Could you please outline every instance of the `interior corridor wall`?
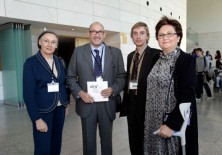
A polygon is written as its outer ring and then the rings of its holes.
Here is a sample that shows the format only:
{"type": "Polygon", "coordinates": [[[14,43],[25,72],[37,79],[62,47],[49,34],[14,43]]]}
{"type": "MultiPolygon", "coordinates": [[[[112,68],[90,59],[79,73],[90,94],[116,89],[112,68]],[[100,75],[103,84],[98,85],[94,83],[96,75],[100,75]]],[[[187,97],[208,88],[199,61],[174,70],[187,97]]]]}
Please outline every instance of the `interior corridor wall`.
{"type": "Polygon", "coordinates": [[[222,52],[222,31],[218,32],[201,33],[199,35],[199,47],[201,47],[202,48],[204,52],[209,51],[210,51],[211,54],[213,58],[212,66],[215,66],[215,55],[217,50],[220,50],[221,54],[222,52]]]}
{"type": "Polygon", "coordinates": [[[186,26],[187,0],[120,0],[86,0],[82,1],[76,0],[49,0],[45,1],[27,0],[20,1],[14,0],[0,0],[0,5],[4,6],[3,11],[0,11],[0,16],[19,19],[29,20],[39,22],[51,23],[65,25],[69,25],[88,28],[90,24],[94,21],[100,21],[104,25],[105,29],[110,31],[122,33],[126,34],[127,42],[124,43],[120,42],[121,47],[124,55],[126,55],[133,49],[132,42],[129,33],[130,33],[130,29],[135,22],[142,21],[147,23],[150,29],[151,38],[149,42],[150,46],[158,48],[157,40],[156,42],[154,35],[155,34],[154,29],[156,24],[163,14],[164,15],[169,16],[179,20],[183,26],[184,38],[181,45],[182,49],[186,51],[186,26]],[[39,11],[32,11],[37,10],[39,11]]]}
{"type": "MultiPolygon", "coordinates": [[[[198,33],[199,38],[199,42],[197,47],[201,47],[204,51],[205,52],[208,50],[214,58],[216,52],[216,50],[218,50],[222,51],[222,43],[221,45],[222,39],[222,22],[221,17],[222,11],[221,7],[222,5],[222,1],[220,0],[205,1],[201,0],[187,0],[187,26],[195,32],[198,33]]],[[[214,59],[212,65],[215,66],[215,59],[214,59]]],[[[189,50],[190,51],[193,49],[189,50]]]]}

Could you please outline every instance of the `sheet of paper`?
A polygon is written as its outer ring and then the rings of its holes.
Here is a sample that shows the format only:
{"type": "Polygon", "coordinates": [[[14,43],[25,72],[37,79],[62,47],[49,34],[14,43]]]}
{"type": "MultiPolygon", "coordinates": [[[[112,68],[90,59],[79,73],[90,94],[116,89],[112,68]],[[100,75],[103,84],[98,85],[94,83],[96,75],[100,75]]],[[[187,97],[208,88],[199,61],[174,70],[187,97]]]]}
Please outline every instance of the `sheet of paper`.
{"type": "Polygon", "coordinates": [[[101,96],[101,91],[104,89],[108,88],[108,82],[106,81],[91,81],[87,82],[87,91],[93,98],[95,102],[102,102],[110,100],[108,99],[110,98],[101,96]]]}

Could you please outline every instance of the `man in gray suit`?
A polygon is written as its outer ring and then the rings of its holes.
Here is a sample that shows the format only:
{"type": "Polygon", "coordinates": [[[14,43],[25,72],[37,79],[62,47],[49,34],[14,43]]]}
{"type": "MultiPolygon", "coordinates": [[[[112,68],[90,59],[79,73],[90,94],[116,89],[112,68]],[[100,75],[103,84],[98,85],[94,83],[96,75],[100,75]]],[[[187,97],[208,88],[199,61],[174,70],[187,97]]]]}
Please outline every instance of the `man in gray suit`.
{"type": "Polygon", "coordinates": [[[125,77],[126,75],[124,67],[123,58],[120,50],[116,48],[105,45],[103,41],[105,37],[106,33],[102,24],[98,22],[95,22],[90,25],[89,30],[89,35],[90,43],[79,47],[76,47],[72,56],[70,62],[68,70],[68,78],[67,82],[70,89],[76,101],[76,110],[77,114],[81,117],[82,126],[83,142],[83,155],[96,155],[96,137],[97,123],[98,125],[101,141],[101,155],[112,155],[112,134],[113,122],[116,116],[116,111],[115,96],[121,92],[124,87],[125,83],[125,77]],[[108,101],[95,101],[95,96],[90,95],[90,94],[87,90],[87,82],[91,81],[99,82],[104,81],[108,82],[108,86],[100,92],[101,96],[108,99],[108,101]]]}

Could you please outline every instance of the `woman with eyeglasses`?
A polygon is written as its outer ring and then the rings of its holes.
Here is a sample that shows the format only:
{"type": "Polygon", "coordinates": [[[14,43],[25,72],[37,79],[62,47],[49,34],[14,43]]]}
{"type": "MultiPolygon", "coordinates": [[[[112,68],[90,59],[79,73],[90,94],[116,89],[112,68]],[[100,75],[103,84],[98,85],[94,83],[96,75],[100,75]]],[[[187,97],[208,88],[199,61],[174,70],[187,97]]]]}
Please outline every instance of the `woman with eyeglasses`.
{"type": "Polygon", "coordinates": [[[61,151],[62,133],[66,111],[67,103],[67,95],[65,83],[65,69],[61,61],[58,57],[53,54],[58,48],[58,37],[54,32],[50,31],[44,31],[39,35],[37,44],[39,49],[37,53],[26,60],[24,64],[23,77],[23,95],[27,110],[33,125],[34,152],[34,155],[59,155],[61,151]]]}
{"type": "Polygon", "coordinates": [[[187,54],[179,47],[183,36],[181,24],[177,20],[169,18],[165,16],[160,19],[155,28],[156,30],[156,38],[160,47],[162,50],[158,59],[147,78],[147,86],[146,105],[145,112],[144,135],[144,155],[151,155],[155,154],[162,155],[173,155],[182,154],[181,146],[179,137],[172,136],[174,132],[179,131],[184,121],[179,109],[179,105],[182,103],[191,102],[191,110],[190,123],[186,130],[186,152],[190,155],[198,155],[198,144],[197,117],[195,95],[195,80],[196,76],[195,71],[195,59],[191,55],[187,54]],[[158,135],[153,133],[158,130],[158,135]]]}

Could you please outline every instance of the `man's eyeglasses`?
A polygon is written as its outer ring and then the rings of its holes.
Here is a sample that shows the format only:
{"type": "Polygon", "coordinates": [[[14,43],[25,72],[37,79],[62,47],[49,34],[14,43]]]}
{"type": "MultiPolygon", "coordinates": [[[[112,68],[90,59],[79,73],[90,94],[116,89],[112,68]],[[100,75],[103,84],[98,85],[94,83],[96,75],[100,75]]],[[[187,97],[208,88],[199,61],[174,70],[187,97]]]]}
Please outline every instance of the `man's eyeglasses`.
{"type": "Polygon", "coordinates": [[[51,42],[48,40],[42,40],[43,44],[46,46],[51,45],[52,47],[56,47],[57,45],[57,41],[53,41],[51,42]]]}
{"type": "Polygon", "coordinates": [[[170,38],[174,36],[175,35],[177,35],[177,33],[169,33],[165,34],[158,34],[158,39],[163,39],[165,37],[170,38]]]}
{"type": "Polygon", "coordinates": [[[90,32],[90,34],[94,35],[98,34],[99,35],[103,35],[104,33],[105,32],[101,30],[99,31],[92,30],[88,32],[90,32]]]}

